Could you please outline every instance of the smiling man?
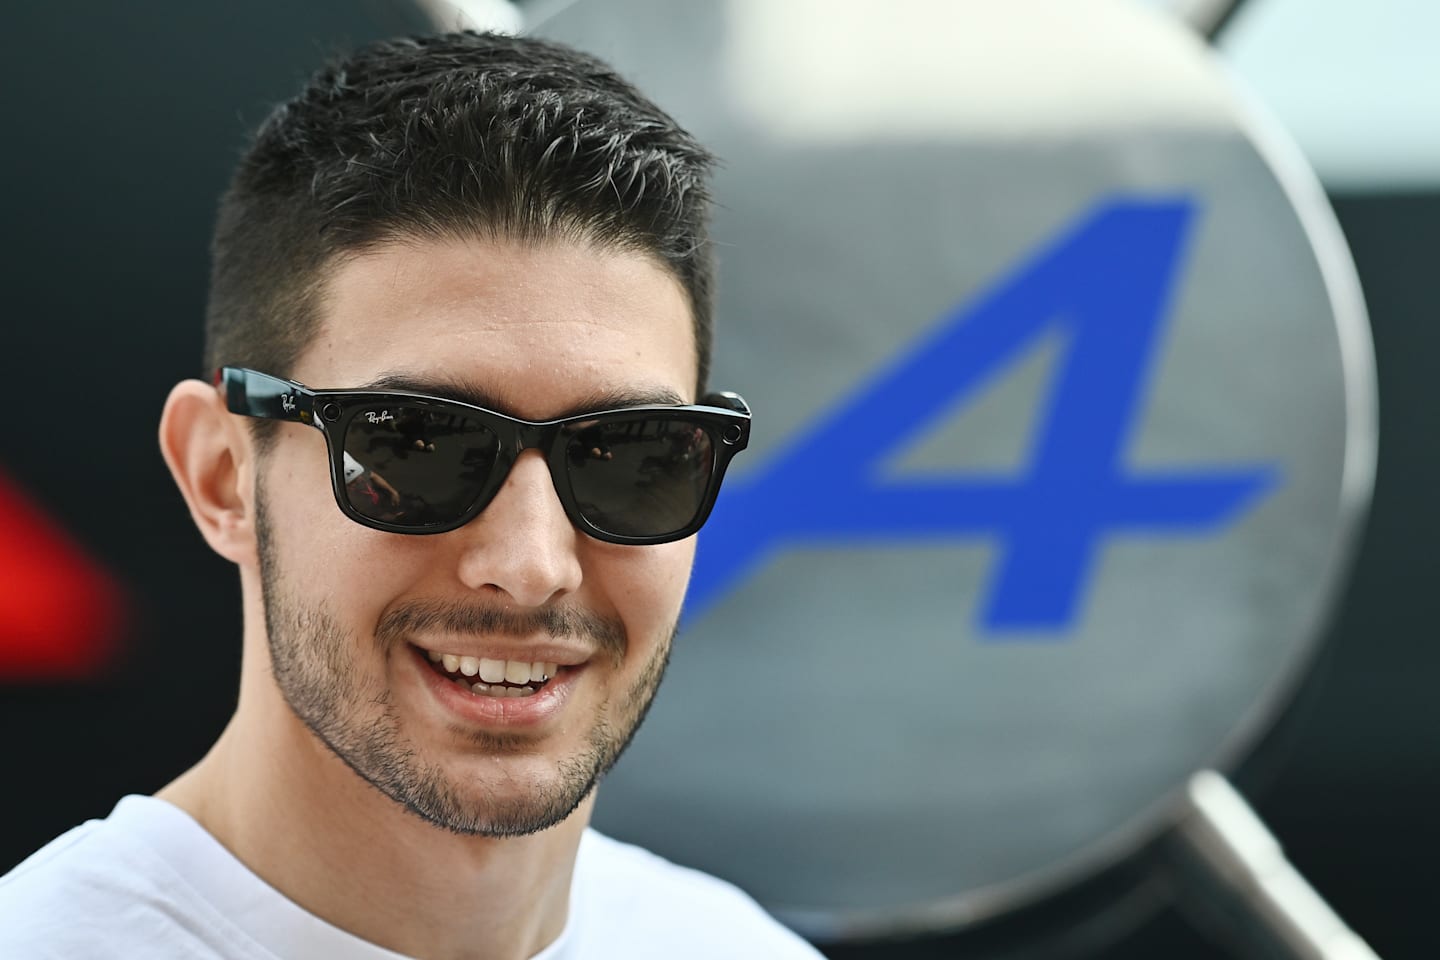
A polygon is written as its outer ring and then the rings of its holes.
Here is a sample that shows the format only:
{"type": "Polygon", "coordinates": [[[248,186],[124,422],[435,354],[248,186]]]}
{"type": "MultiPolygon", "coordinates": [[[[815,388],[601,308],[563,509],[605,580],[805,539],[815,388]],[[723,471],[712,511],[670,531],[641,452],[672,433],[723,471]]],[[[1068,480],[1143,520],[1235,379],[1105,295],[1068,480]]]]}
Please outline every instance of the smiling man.
{"type": "Polygon", "coordinates": [[[63,835],[0,880],[0,936],[6,958],[53,957],[797,958],[818,956],[733,887],[588,830],[595,785],[625,748],[658,688],[678,620],[695,544],[730,459],[748,440],[749,412],[735,394],[706,395],[713,267],[706,237],[708,155],[666,115],[593,58],[535,40],[465,34],[376,45],[324,70],[262,126],[222,203],[215,241],[206,358],[214,380],[181,382],[166,403],[159,434],[165,459],[207,544],[239,568],[244,612],[242,675],[237,713],[209,754],[154,797],[125,797],[110,816],[63,835]]]}

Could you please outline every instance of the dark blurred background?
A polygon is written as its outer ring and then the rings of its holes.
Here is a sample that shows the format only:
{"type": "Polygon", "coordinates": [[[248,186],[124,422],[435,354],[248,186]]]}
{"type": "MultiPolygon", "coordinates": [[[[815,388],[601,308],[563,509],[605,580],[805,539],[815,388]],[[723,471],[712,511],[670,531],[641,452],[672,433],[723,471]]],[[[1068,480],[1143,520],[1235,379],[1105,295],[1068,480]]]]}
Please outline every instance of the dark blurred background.
{"type": "MultiPolygon", "coordinates": [[[[6,739],[6,829],[0,832],[0,871],[80,820],[105,815],[121,794],[156,790],[205,752],[233,708],[239,651],[238,593],[234,571],[203,547],[161,462],[153,434],[164,397],[175,380],[199,374],[208,241],[215,203],[248,131],[327,55],[373,38],[428,28],[419,12],[400,2],[317,0],[304,4],[79,3],[12,5],[4,38],[7,302],[0,351],[7,390],[6,443],[0,454],[0,727],[6,739]]],[[[1437,843],[1431,812],[1440,800],[1439,719],[1428,694],[1440,657],[1427,641],[1440,610],[1429,561],[1440,515],[1429,496],[1437,481],[1433,383],[1440,300],[1440,154],[1433,114],[1407,113],[1408,104],[1440,105],[1440,71],[1414,53],[1435,38],[1440,19],[1426,1],[1304,3],[1252,0],[1225,26],[1219,42],[1227,57],[1292,128],[1324,179],[1357,263],[1371,315],[1379,372],[1382,437],[1376,497],[1351,581],[1318,663],[1292,708],[1234,777],[1301,870],[1383,957],[1440,956],[1440,938],[1428,916],[1437,843]]],[[[1235,957],[1234,949],[1192,912],[1170,908],[1147,914],[1106,957],[1235,957]]],[[[973,934],[832,950],[836,957],[940,957],[1005,954],[1003,925],[987,939],[973,934]]],[[[1041,911],[1021,922],[1053,922],[1041,911]]]]}

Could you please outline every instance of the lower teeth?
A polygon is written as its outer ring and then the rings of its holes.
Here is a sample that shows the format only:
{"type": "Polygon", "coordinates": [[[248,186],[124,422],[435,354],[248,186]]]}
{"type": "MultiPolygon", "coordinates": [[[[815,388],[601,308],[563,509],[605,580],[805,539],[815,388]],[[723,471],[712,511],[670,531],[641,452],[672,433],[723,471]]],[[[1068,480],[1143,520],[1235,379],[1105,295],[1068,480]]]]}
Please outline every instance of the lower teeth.
{"type": "Polygon", "coordinates": [[[454,682],[468,692],[478,695],[500,698],[510,698],[533,695],[536,691],[536,687],[528,685],[517,687],[509,687],[502,684],[488,684],[481,682],[471,682],[465,679],[458,679],[454,682]]]}

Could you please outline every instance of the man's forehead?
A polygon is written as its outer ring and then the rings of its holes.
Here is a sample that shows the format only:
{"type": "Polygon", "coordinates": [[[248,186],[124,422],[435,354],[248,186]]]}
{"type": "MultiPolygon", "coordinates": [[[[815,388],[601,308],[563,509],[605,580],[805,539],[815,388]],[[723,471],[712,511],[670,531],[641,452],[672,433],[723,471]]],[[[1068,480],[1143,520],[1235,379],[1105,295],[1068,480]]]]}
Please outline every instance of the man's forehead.
{"type": "Polygon", "coordinates": [[[433,304],[469,301],[482,290],[490,300],[520,304],[545,299],[558,287],[568,288],[566,299],[578,307],[605,296],[628,296],[641,287],[665,290],[693,322],[688,295],[680,279],[654,252],[621,245],[555,238],[525,239],[469,235],[432,238],[402,236],[358,250],[339,254],[322,271],[322,301],[344,300],[357,294],[372,302],[390,299],[412,300],[418,287],[433,304]],[[578,303],[572,295],[578,291],[582,295],[578,303]]]}
{"type": "MultiPolygon", "coordinates": [[[[345,386],[358,390],[391,390],[461,401],[511,416],[521,416],[535,406],[535,398],[514,397],[503,385],[488,384],[452,375],[395,370],[383,373],[363,383],[345,386]]],[[[563,406],[547,410],[546,419],[561,419],[580,414],[645,405],[675,405],[687,402],[675,389],[663,384],[636,381],[582,392],[565,400],[563,406]]]]}
{"type": "Polygon", "coordinates": [[[317,336],[296,370],[298,378],[317,388],[401,390],[460,400],[527,419],[559,418],[568,414],[655,403],[684,403],[695,388],[697,362],[693,315],[687,295],[670,270],[644,254],[565,243],[526,244],[475,238],[396,242],[338,262],[325,280],[317,336]]]}

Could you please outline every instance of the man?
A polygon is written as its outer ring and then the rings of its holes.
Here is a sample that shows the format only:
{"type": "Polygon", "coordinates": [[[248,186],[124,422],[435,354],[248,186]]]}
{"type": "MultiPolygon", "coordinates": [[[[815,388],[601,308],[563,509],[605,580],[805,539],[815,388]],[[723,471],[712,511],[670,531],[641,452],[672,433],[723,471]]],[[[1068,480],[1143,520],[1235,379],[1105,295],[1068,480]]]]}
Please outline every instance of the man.
{"type": "Polygon", "coordinates": [[[163,454],[206,542],[240,569],[245,630],[238,710],[209,755],[153,797],[126,797],[109,817],[66,833],[0,880],[0,941],[4,957],[654,958],[817,956],[732,887],[587,830],[595,786],[639,726],[664,671],[695,544],[729,459],[747,440],[749,413],[734,394],[701,399],[708,366],[713,265],[705,234],[709,156],[674,122],[596,60],[542,41],[463,34],[375,45],[324,71],[262,126],[222,203],[215,239],[206,360],[216,379],[180,383],[167,401],[159,431],[163,454]]]}

